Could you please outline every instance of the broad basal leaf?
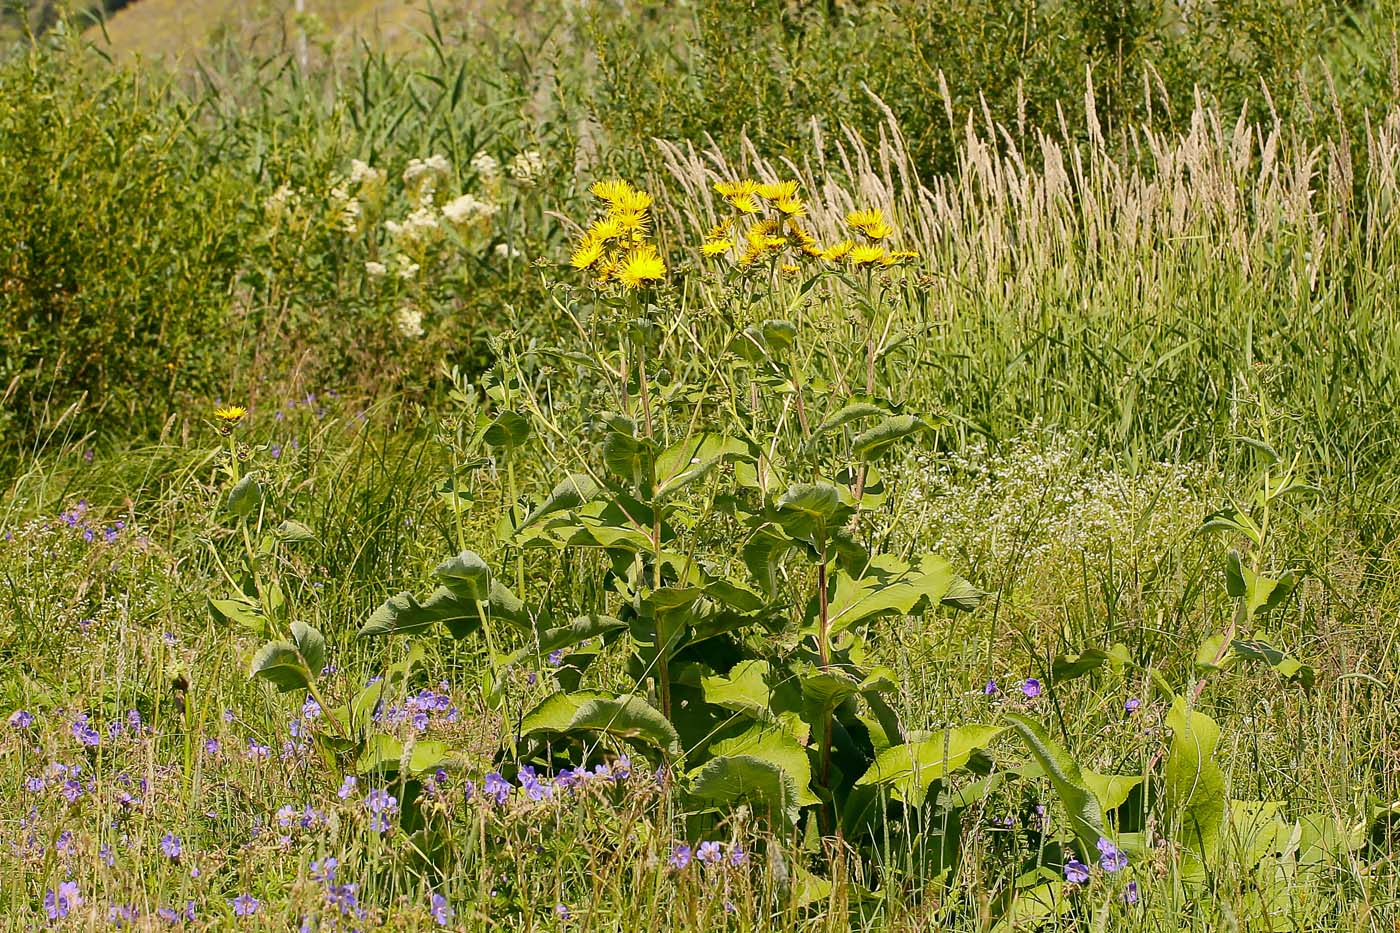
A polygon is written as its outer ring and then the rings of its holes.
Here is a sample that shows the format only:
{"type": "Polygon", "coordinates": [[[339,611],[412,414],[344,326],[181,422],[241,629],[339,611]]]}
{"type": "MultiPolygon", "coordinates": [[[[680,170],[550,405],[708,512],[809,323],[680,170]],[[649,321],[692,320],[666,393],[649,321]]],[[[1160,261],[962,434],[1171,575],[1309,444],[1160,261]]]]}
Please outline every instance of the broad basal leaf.
{"type": "Polygon", "coordinates": [[[794,777],[776,763],[755,756],[737,755],[713,758],[694,774],[691,795],[698,800],[717,805],[732,804],[742,800],[770,813],[788,827],[795,826],[800,811],[799,794],[794,777]]]}
{"type": "Polygon", "coordinates": [[[1003,726],[969,725],[948,730],[940,730],[921,740],[897,745],[880,752],[866,773],[856,781],[857,786],[874,785],[888,787],[896,798],[913,806],[922,806],[931,784],[967,764],[974,752],[984,747],[1007,729],[1003,726]]]}
{"type": "Polygon", "coordinates": [[[1177,824],[1178,839],[1204,861],[1208,861],[1215,852],[1227,811],[1228,796],[1223,773],[1213,758],[1219,735],[1219,727],[1211,718],[1188,707],[1184,698],[1176,697],[1167,718],[1167,724],[1174,734],[1164,769],[1164,789],[1167,806],[1177,824]]]}
{"type": "Polygon", "coordinates": [[[279,640],[265,644],[255,654],[250,665],[250,677],[267,681],[273,685],[282,693],[309,687],[313,676],[294,643],[279,640]]]}
{"type": "Polygon", "coordinates": [[[1050,739],[1038,722],[1018,714],[1007,714],[1007,719],[1046,774],[1065,808],[1073,831],[1081,849],[1078,854],[1085,859],[1095,853],[1098,840],[1105,837],[1103,814],[1099,799],[1087,783],[1078,764],[1065,749],[1050,739]]]}

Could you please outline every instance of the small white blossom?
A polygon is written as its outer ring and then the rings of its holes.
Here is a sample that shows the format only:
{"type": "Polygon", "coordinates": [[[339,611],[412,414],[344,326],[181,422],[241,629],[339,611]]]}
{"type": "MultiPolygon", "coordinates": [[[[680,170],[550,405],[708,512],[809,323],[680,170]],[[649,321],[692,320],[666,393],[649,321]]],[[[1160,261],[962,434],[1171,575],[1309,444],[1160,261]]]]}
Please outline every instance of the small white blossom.
{"type": "Polygon", "coordinates": [[[499,173],[499,163],[495,158],[483,151],[478,151],[470,161],[470,165],[482,180],[487,181],[495,179],[499,173]]]}
{"type": "Polygon", "coordinates": [[[364,267],[367,274],[372,277],[378,278],[387,274],[387,266],[383,263],[371,260],[372,261],[366,261],[364,267]]]}
{"type": "Polygon", "coordinates": [[[478,199],[474,195],[467,193],[449,202],[442,207],[442,214],[451,223],[456,226],[463,226],[477,219],[488,219],[499,211],[498,205],[478,199]]]}
{"type": "Polygon", "coordinates": [[[418,309],[410,305],[405,305],[396,310],[394,317],[394,322],[401,335],[410,339],[420,338],[425,334],[422,325],[422,314],[418,309]]]}
{"type": "Polygon", "coordinates": [[[509,170],[511,177],[518,183],[525,186],[534,185],[544,173],[544,163],[541,154],[535,150],[527,150],[519,153],[510,161],[509,170]]]}

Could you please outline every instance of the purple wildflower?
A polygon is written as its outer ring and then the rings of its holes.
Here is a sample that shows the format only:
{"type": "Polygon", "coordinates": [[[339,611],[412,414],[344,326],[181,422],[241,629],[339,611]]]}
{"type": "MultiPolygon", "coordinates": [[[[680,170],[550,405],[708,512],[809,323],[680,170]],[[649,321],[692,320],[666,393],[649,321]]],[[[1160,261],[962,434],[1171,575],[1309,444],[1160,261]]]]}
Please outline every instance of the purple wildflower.
{"type": "Polygon", "coordinates": [[[239,895],[231,901],[233,911],[236,916],[245,917],[254,915],[258,910],[262,903],[256,898],[246,893],[239,895]]]}
{"type": "Polygon", "coordinates": [[[342,800],[346,800],[353,794],[357,784],[357,778],[353,775],[347,775],[344,779],[340,787],[337,792],[337,796],[342,800]]]}
{"type": "Polygon", "coordinates": [[[1042,694],[1042,684],[1037,678],[1028,678],[1022,685],[1022,692],[1028,698],[1034,699],[1042,694]]]}
{"type": "Polygon", "coordinates": [[[1088,866],[1074,858],[1072,856],[1064,866],[1064,872],[1066,880],[1072,884],[1082,884],[1087,882],[1089,878],[1089,871],[1088,866]]]}
{"type": "Polygon", "coordinates": [[[740,844],[736,843],[731,846],[729,858],[731,865],[736,866],[741,866],[747,862],[748,854],[740,844]]]}
{"type": "Polygon", "coordinates": [[[497,804],[504,804],[512,790],[511,784],[505,780],[499,772],[491,772],[486,775],[482,790],[485,795],[494,798],[497,804]]]}
{"type": "Polygon", "coordinates": [[[44,906],[49,919],[53,921],[66,918],[72,910],[80,906],[82,902],[77,883],[73,881],[66,881],[59,884],[58,888],[45,890],[44,906]]]}
{"type": "Polygon", "coordinates": [[[567,906],[561,903],[558,903],[555,908],[555,915],[561,920],[568,920],[570,916],[570,912],[567,906]]]}
{"type": "Polygon", "coordinates": [[[452,921],[454,913],[445,896],[439,893],[433,893],[430,902],[431,913],[434,920],[439,926],[446,926],[452,921]]]}
{"type": "Polygon", "coordinates": [[[673,869],[677,871],[683,870],[688,866],[692,859],[692,850],[690,846],[685,844],[676,844],[668,861],[668,865],[673,869]]]}
{"type": "Polygon", "coordinates": [[[563,658],[563,649],[557,649],[548,654],[547,663],[553,667],[557,667],[561,665],[563,658]]]}
{"type": "Polygon", "coordinates": [[[722,853],[720,843],[713,841],[705,841],[700,843],[697,849],[695,857],[703,863],[716,864],[720,862],[722,858],[722,853]]]}
{"type": "Polygon", "coordinates": [[[333,883],[335,876],[338,860],[331,855],[321,860],[313,861],[310,866],[310,877],[316,881],[327,884],[333,883]]]}
{"type": "Polygon", "coordinates": [[[1141,702],[1136,698],[1129,698],[1124,705],[1125,712],[1128,716],[1134,714],[1140,708],[1141,702]]]}
{"type": "Polygon", "coordinates": [[[25,710],[15,710],[8,718],[8,723],[11,728],[23,730],[30,727],[34,720],[33,714],[25,710]]]}
{"type": "Polygon", "coordinates": [[[1128,882],[1123,892],[1122,897],[1125,903],[1132,905],[1138,903],[1139,899],[1139,889],[1136,880],[1128,882]]]}
{"type": "Polygon", "coordinates": [[[1100,865],[1106,872],[1113,873],[1121,870],[1128,866],[1128,857],[1110,840],[1106,838],[1100,838],[1097,843],[1097,847],[1100,853],[1100,865]]]}
{"type": "Polygon", "coordinates": [[[182,851],[182,843],[180,837],[174,834],[169,833],[162,837],[160,844],[163,854],[172,859],[178,859],[182,851]]]}

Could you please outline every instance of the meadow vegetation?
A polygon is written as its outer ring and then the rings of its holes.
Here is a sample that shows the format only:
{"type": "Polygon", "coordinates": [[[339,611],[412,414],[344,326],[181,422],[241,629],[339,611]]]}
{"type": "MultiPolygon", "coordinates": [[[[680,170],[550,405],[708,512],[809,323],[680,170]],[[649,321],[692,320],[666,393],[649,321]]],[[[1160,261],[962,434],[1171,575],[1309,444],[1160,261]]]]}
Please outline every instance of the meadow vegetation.
{"type": "Polygon", "coordinates": [[[0,656],[0,914],[7,929],[697,929],[1394,931],[1400,907],[1400,590],[1396,580],[1400,431],[1400,124],[1389,9],[1359,4],[707,3],[427,10],[412,47],[326,42],[303,68],[293,46],[254,56],[230,40],[177,63],[130,62],[70,27],[25,37],[0,62],[0,656]]]}

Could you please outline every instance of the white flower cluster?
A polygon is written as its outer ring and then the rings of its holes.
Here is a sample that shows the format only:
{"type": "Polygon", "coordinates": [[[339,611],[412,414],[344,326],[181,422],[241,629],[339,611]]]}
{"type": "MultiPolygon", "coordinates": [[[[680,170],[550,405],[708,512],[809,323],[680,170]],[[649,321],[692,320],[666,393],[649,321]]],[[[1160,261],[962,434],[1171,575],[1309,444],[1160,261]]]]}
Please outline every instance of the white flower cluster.
{"type": "Polygon", "coordinates": [[[472,158],[469,164],[483,182],[490,182],[496,180],[499,175],[499,162],[493,157],[483,151],[478,151],[472,158]]]}
{"type": "Polygon", "coordinates": [[[545,167],[542,156],[537,150],[527,150],[519,153],[510,161],[509,172],[514,181],[523,186],[532,186],[543,176],[545,167]]]}
{"type": "Polygon", "coordinates": [[[402,178],[409,199],[415,206],[433,203],[439,184],[451,175],[451,164],[444,156],[434,154],[425,159],[411,159],[403,173],[402,178]]]}
{"type": "Polygon", "coordinates": [[[441,232],[437,212],[427,206],[420,206],[410,213],[402,222],[386,221],[385,228],[389,235],[401,249],[412,250],[419,250],[431,244],[441,232]]]}
{"type": "Polygon", "coordinates": [[[300,194],[288,184],[284,183],[263,201],[264,212],[269,223],[275,225],[280,223],[298,209],[301,199],[300,194]]]}
{"type": "Polygon", "coordinates": [[[479,220],[487,220],[499,212],[499,205],[479,199],[468,192],[442,206],[442,214],[453,226],[462,229],[479,220]]]}
{"type": "Polygon", "coordinates": [[[398,308],[394,316],[394,322],[400,334],[405,338],[412,339],[421,338],[424,334],[422,323],[422,312],[415,307],[407,304],[398,308]]]}
{"type": "Polygon", "coordinates": [[[1130,474],[1102,457],[1085,458],[1071,436],[1034,432],[993,451],[982,441],[950,456],[915,455],[889,469],[883,479],[900,501],[886,516],[887,533],[896,538],[917,535],[918,541],[900,541],[981,567],[981,574],[1013,574],[1021,579],[1051,581],[1066,567],[1079,574],[1086,562],[1093,567],[1110,560],[1125,565],[1149,565],[1192,537],[1208,508],[1200,470],[1176,464],[1151,463],[1130,474]]]}

